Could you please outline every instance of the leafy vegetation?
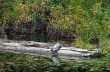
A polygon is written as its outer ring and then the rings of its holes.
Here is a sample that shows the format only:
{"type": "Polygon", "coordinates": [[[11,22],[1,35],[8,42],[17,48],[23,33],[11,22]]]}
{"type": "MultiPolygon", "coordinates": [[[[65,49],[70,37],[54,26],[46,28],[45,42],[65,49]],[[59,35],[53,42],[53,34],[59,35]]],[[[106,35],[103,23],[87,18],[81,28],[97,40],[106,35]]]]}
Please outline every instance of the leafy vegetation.
{"type": "Polygon", "coordinates": [[[44,58],[42,57],[38,57],[27,55],[16,54],[10,53],[0,53],[0,72],[109,72],[110,70],[110,65],[109,61],[110,59],[110,55],[108,54],[107,56],[100,59],[85,60],[77,62],[73,60],[74,61],[70,61],[64,62],[66,61],[61,61],[61,62],[60,66],[58,66],[54,65],[51,59],[44,58]]]}
{"type": "MultiPolygon", "coordinates": [[[[94,44],[93,46],[90,42],[91,39],[96,37],[99,39],[100,47],[101,48],[103,48],[105,44],[104,45],[105,41],[109,40],[109,34],[110,36],[109,30],[110,32],[109,24],[110,10],[110,1],[108,0],[71,0],[9,0],[0,0],[0,9],[1,7],[0,14],[0,25],[1,23],[4,27],[5,25],[3,24],[13,24],[11,23],[17,24],[21,23],[20,24],[28,22],[33,22],[33,24],[37,24],[37,19],[41,19],[44,22],[48,24],[48,28],[54,28],[54,30],[60,31],[71,34],[75,35],[77,37],[73,43],[75,46],[85,48],[94,48],[94,44]]],[[[33,30],[35,29],[34,27],[33,30]]]]}

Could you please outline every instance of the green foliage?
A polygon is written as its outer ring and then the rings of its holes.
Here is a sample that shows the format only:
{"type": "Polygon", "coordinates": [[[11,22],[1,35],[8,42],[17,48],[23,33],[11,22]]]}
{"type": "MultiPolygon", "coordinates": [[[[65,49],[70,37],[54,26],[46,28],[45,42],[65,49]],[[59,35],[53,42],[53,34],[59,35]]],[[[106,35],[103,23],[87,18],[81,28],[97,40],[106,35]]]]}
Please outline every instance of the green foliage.
{"type": "Polygon", "coordinates": [[[110,70],[110,62],[109,64],[110,58],[110,54],[107,54],[106,57],[101,58],[99,59],[83,60],[80,62],[78,62],[74,60],[72,61],[73,60],[69,61],[61,61],[61,65],[59,66],[55,66],[51,60],[51,59],[41,57],[37,57],[29,55],[14,54],[12,53],[0,53],[0,71],[3,72],[105,72],[105,71],[109,72],[110,70]]]}
{"type": "MultiPolygon", "coordinates": [[[[89,40],[94,37],[98,37],[100,41],[100,46],[101,48],[105,46],[102,45],[104,45],[102,41],[107,41],[105,40],[109,38],[107,38],[110,33],[110,23],[109,25],[110,19],[110,1],[108,0],[1,0],[0,3],[0,23],[3,24],[8,24],[15,23],[15,24],[19,22],[19,23],[28,22],[34,22],[32,23],[36,25],[37,23],[37,19],[41,19],[43,21],[48,24],[48,28],[52,29],[51,28],[51,26],[54,30],[61,31],[62,31],[69,34],[72,34],[78,37],[76,40],[76,41],[83,42],[83,44],[88,44],[86,45],[82,45],[78,47],[86,47],[86,46],[91,48],[92,47],[90,43],[89,45],[89,40]],[[81,39],[81,41],[78,40],[81,39]]],[[[73,42],[76,44],[76,47],[78,43],[76,42],[77,43],[73,42]]],[[[33,30],[35,29],[34,27],[33,30]]]]}

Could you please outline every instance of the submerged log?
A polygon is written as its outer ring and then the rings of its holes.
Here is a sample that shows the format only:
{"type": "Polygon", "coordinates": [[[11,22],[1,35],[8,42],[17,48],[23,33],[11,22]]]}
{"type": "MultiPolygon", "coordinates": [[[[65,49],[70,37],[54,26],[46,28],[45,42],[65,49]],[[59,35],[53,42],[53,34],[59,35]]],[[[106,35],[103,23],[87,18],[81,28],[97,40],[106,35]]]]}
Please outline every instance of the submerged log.
{"type": "MultiPolygon", "coordinates": [[[[31,41],[5,41],[1,40],[0,43],[0,51],[7,52],[20,53],[25,54],[29,54],[38,56],[42,56],[46,57],[51,58],[52,54],[51,50],[52,46],[51,46],[47,43],[43,43],[31,41]]],[[[99,53],[98,54],[96,49],[90,51],[86,49],[82,49],[73,47],[61,47],[61,48],[58,52],[58,57],[62,59],[77,59],[84,58],[88,58],[92,56],[95,56],[97,54],[101,55],[99,53]]]]}

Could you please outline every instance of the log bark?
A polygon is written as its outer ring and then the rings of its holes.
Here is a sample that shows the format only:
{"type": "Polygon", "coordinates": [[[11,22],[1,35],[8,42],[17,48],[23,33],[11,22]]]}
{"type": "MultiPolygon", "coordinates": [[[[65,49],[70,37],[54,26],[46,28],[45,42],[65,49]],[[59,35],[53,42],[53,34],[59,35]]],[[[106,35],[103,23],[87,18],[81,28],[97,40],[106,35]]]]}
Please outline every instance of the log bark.
{"type": "MultiPolygon", "coordinates": [[[[47,43],[43,43],[31,41],[14,41],[0,40],[0,51],[7,52],[20,53],[25,54],[29,54],[38,56],[42,56],[46,57],[51,58],[52,54],[51,50],[52,46],[51,46],[47,43]]],[[[62,47],[58,52],[58,57],[62,59],[77,59],[86,58],[90,58],[91,56],[95,56],[97,53],[98,55],[97,50],[98,49],[95,49],[91,51],[87,50],[88,49],[83,49],[72,47],[62,47]]]]}

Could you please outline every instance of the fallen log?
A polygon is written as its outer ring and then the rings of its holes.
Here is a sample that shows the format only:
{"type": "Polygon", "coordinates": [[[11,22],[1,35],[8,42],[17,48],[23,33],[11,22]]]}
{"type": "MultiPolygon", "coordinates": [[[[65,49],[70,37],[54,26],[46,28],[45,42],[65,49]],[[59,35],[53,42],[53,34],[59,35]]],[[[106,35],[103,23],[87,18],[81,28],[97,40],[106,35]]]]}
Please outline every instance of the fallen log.
{"type": "MultiPolygon", "coordinates": [[[[38,56],[42,56],[50,58],[52,57],[52,53],[51,48],[53,46],[49,46],[49,44],[47,43],[43,43],[31,41],[0,41],[0,51],[7,52],[20,53],[25,54],[29,54],[38,56]]],[[[95,49],[91,51],[87,50],[88,49],[83,49],[72,47],[61,47],[61,48],[58,52],[58,57],[62,59],[75,59],[86,58],[90,58],[92,56],[96,56],[94,55],[99,54],[96,49],[95,49]]]]}

